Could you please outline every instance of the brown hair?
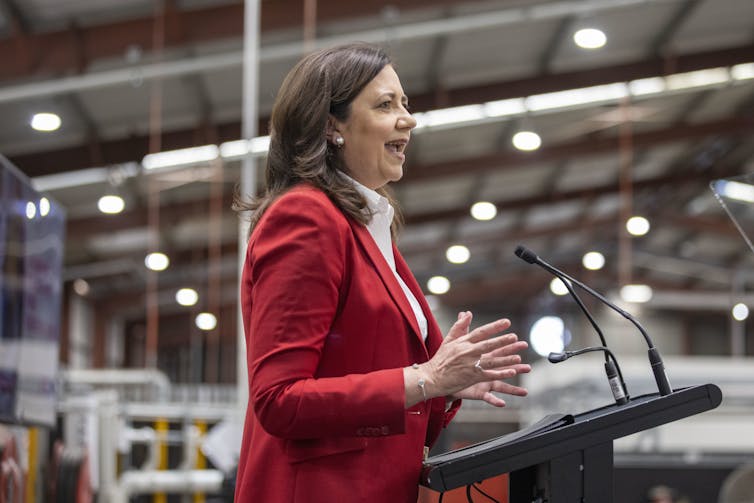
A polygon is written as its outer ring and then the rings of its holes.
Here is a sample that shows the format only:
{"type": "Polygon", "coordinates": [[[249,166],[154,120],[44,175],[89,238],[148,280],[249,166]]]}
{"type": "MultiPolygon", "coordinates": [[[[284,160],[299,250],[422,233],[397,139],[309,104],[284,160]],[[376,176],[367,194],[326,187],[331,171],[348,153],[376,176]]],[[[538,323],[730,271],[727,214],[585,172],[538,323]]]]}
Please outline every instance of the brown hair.
{"type": "MultiPolygon", "coordinates": [[[[282,84],[273,107],[270,124],[270,142],[265,173],[266,188],[263,195],[250,201],[244,201],[237,195],[234,201],[235,211],[251,211],[250,233],[265,211],[278,197],[297,184],[307,183],[321,189],[344,214],[365,225],[371,221],[372,215],[368,210],[366,200],[349,181],[340,175],[339,171],[348,172],[336,147],[327,141],[326,129],[330,115],[339,121],[347,120],[352,102],[367,84],[391,61],[382,49],[373,45],[356,43],[316,51],[304,57],[288,74],[282,84]]],[[[392,195],[383,187],[376,191],[388,198],[397,211],[390,231],[395,235],[402,219],[392,195]]]]}

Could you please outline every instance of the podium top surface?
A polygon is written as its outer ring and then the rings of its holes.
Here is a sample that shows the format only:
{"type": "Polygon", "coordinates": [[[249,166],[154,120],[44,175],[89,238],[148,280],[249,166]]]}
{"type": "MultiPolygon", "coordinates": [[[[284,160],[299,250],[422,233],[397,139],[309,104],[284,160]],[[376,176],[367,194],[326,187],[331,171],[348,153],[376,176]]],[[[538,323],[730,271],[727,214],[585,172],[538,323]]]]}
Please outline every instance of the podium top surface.
{"type": "Polygon", "coordinates": [[[715,384],[706,384],[679,389],[665,396],[654,393],[633,398],[624,405],[613,404],[574,415],[563,414],[549,416],[526,429],[460,449],[428,458],[425,463],[421,484],[436,490],[443,491],[467,485],[502,473],[506,473],[541,463],[562,455],[606,442],[716,408],[722,402],[722,393],[715,384]]]}

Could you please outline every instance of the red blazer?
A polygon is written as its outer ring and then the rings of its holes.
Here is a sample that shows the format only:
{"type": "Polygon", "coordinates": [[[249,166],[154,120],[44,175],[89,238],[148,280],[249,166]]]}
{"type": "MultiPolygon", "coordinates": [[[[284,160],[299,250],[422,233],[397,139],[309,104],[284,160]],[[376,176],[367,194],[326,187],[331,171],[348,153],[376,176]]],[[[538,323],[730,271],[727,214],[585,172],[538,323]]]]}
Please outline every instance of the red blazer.
{"type": "Polygon", "coordinates": [[[387,263],[366,228],[343,215],[321,191],[303,184],[282,195],[266,212],[251,235],[242,277],[241,304],[246,336],[250,394],[236,484],[236,503],[416,502],[424,445],[431,445],[460,405],[445,413],[445,398],[437,398],[405,409],[403,367],[428,360],[442,342],[442,335],[417,283],[395,246],[396,269],[419,301],[428,321],[428,340],[422,340],[413,311],[387,263]]]}

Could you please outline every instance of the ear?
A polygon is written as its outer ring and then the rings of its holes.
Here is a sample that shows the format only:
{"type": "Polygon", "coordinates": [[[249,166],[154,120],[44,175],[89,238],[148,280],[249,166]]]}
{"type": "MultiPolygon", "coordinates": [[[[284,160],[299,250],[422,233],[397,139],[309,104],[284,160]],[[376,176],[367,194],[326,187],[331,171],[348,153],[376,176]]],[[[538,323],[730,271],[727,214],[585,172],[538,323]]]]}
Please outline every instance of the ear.
{"type": "Polygon", "coordinates": [[[335,117],[331,115],[329,115],[326,126],[326,137],[329,143],[334,143],[334,137],[335,133],[342,134],[339,128],[339,123],[335,117]]]}

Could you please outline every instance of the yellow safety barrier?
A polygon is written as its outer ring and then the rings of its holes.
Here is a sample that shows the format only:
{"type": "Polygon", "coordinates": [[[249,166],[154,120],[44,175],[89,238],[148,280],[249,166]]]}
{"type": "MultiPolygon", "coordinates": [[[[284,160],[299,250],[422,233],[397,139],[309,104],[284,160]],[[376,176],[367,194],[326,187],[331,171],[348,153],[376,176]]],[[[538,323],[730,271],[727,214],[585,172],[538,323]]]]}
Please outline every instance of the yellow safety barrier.
{"type": "MultiPolygon", "coordinates": [[[[197,451],[195,467],[197,469],[207,469],[207,461],[201,450],[200,446],[197,446],[197,451]]],[[[207,423],[203,421],[196,421],[195,424],[203,438],[207,431],[207,423]]],[[[195,493],[193,499],[194,503],[205,503],[206,498],[204,493],[195,493]]]]}
{"type": "MultiPolygon", "coordinates": [[[[155,421],[155,431],[158,435],[158,439],[156,445],[158,457],[157,464],[157,470],[166,470],[168,467],[168,446],[164,439],[165,439],[169,430],[169,424],[167,420],[163,419],[159,419],[155,421]]],[[[167,503],[167,494],[160,492],[153,495],[153,503],[167,503]]]]}
{"type": "Polygon", "coordinates": [[[26,480],[25,503],[36,503],[36,491],[37,469],[38,432],[38,428],[29,428],[28,433],[28,471],[26,480]]]}

